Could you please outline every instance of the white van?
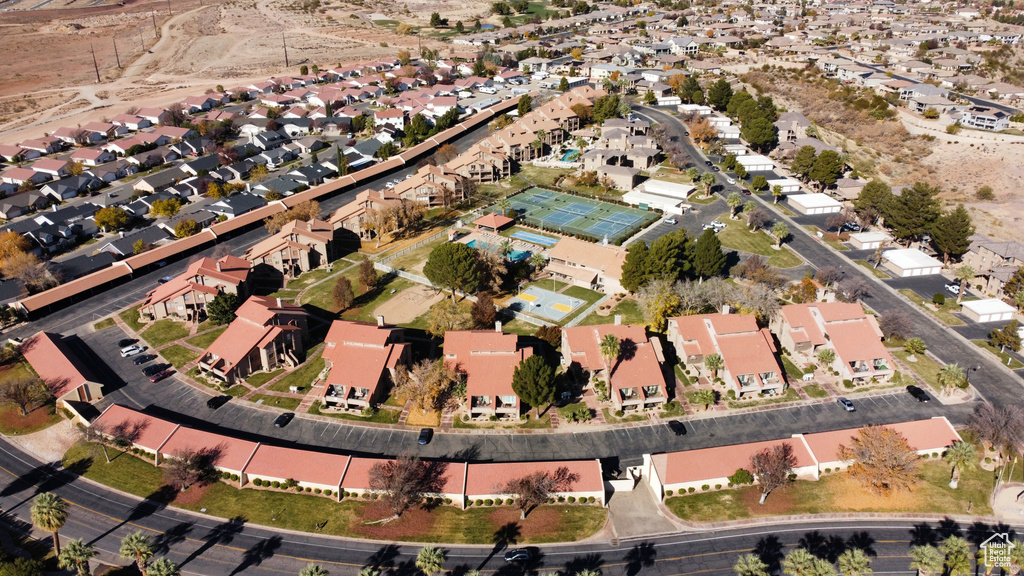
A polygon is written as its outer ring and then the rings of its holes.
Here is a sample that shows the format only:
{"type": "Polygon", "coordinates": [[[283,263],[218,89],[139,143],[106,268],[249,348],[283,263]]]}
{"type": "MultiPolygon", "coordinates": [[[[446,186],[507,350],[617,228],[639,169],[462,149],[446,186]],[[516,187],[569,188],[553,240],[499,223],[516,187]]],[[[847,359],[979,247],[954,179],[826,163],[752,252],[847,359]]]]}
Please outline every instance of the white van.
{"type": "Polygon", "coordinates": [[[479,91],[482,93],[493,95],[497,93],[497,89],[498,88],[485,86],[480,88],[479,91]]]}

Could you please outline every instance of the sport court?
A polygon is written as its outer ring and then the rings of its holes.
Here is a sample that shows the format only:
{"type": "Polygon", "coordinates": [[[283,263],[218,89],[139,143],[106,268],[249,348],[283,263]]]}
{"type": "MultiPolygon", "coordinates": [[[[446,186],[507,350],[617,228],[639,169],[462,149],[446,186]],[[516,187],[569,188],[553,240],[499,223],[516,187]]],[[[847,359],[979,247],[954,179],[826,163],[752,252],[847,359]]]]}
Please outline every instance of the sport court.
{"type": "Polygon", "coordinates": [[[555,321],[560,321],[585,303],[585,301],[556,293],[551,291],[531,286],[512,299],[510,306],[513,310],[531,313],[555,321]]]}
{"type": "Polygon", "coordinates": [[[607,238],[610,243],[618,244],[649,223],[657,219],[657,215],[653,213],[537,188],[532,188],[509,198],[511,207],[520,213],[525,224],[600,241],[607,238]]]}

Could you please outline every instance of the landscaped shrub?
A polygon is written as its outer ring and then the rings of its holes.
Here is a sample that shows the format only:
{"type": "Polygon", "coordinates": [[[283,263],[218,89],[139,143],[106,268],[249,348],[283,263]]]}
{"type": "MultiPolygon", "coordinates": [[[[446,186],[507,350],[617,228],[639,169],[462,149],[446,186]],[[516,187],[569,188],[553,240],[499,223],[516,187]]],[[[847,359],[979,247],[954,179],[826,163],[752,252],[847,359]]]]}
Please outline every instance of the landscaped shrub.
{"type": "Polygon", "coordinates": [[[938,458],[939,456],[940,455],[936,452],[934,452],[930,455],[934,458],[938,458]]]}
{"type": "Polygon", "coordinates": [[[927,459],[931,456],[929,454],[925,453],[926,454],[922,454],[922,458],[925,459],[927,459]]]}
{"type": "Polygon", "coordinates": [[[474,504],[473,501],[469,500],[468,499],[465,503],[465,505],[467,508],[472,506],[474,504]]]}
{"type": "Polygon", "coordinates": [[[673,494],[673,490],[666,490],[666,495],[668,496],[672,496],[673,494]]]}
{"type": "Polygon", "coordinates": [[[252,481],[252,484],[257,487],[261,487],[263,485],[263,481],[261,479],[257,478],[252,481]]]}
{"type": "Polygon", "coordinates": [[[322,493],[322,491],[320,488],[316,488],[315,490],[314,488],[314,494],[318,494],[318,495],[322,493]]]}
{"type": "Polygon", "coordinates": [[[492,506],[494,503],[495,502],[491,499],[489,498],[484,500],[484,505],[488,506],[492,506]]]}
{"type": "Polygon", "coordinates": [[[230,480],[234,482],[239,480],[239,478],[237,474],[231,474],[230,476],[230,480]]]}
{"type": "Polygon", "coordinates": [[[591,496],[587,498],[588,503],[590,503],[592,504],[596,502],[596,498],[593,496],[591,496]]]}
{"type": "Polygon", "coordinates": [[[735,400],[736,398],[736,394],[735,390],[728,390],[727,393],[727,398],[730,400],[735,400]]]}
{"type": "Polygon", "coordinates": [[[230,478],[230,473],[226,472],[221,472],[221,478],[225,480],[231,479],[230,478]]]}
{"type": "Polygon", "coordinates": [[[370,495],[367,491],[362,494],[362,498],[367,500],[370,499],[370,495]]]}
{"type": "Polygon", "coordinates": [[[452,499],[448,498],[446,498],[445,497],[444,502],[447,505],[451,505],[452,503],[452,499]]]}
{"type": "Polygon", "coordinates": [[[753,475],[748,471],[742,468],[740,468],[732,475],[728,477],[731,485],[741,485],[753,483],[754,479],[753,475]]]}
{"type": "Polygon", "coordinates": [[[689,494],[693,494],[695,492],[695,488],[694,487],[690,487],[687,489],[687,493],[689,494]]]}
{"type": "Polygon", "coordinates": [[[332,490],[328,489],[326,491],[325,489],[323,493],[327,496],[331,496],[332,494],[332,490]]]}
{"type": "Polygon", "coordinates": [[[831,468],[825,468],[824,471],[825,473],[829,473],[831,472],[831,468]]]}
{"type": "Polygon", "coordinates": [[[993,460],[989,457],[985,457],[984,461],[985,461],[986,464],[990,464],[992,461],[993,460]]]}
{"type": "Polygon", "coordinates": [[[565,501],[565,497],[563,496],[559,496],[558,495],[557,500],[560,503],[564,503],[565,501]]]}
{"type": "Polygon", "coordinates": [[[568,503],[574,503],[576,502],[576,498],[573,496],[569,496],[567,499],[568,503]]]}
{"type": "Polygon", "coordinates": [[[707,484],[705,484],[701,486],[702,491],[706,491],[710,489],[710,486],[707,484]]]}
{"type": "Polygon", "coordinates": [[[854,388],[854,385],[851,379],[845,379],[842,381],[845,388],[854,388]]]}
{"type": "Polygon", "coordinates": [[[720,484],[716,484],[715,487],[716,490],[720,490],[722,487],[722,485],[720,484]]]}
{"type": "Polygon", "coordinates": [[[307,493],[311,493],[312,492],[312,488],[310,487],[305,487],[304,491],[307,493]]]}
{"type": "Polygon", "coordinates": [[[298,493],[304,492],[304,488],[300,486],[295,486],[296,492],[300,492],[298,493]]]}
{"type": "Polygon", "coordinates": [[[478,506],[482,506],[484,502],[482,499],[476,499],[475,501],[475,505],[478,506]]]}
{"type": "Polygon", "coordinates": [[[619,418],[623,417],[624,413],[623,410],[616,410],[614,414],[615,414],[615,416],[619,418]]]}
{"type": "Polygon", "coordinates": [[[281,485],[280,482],[275,480],[275,481],[272,482],[271,485],[273,488],[280,488],[281,485]]]}
{"type": "Polygon", "coordinates": [[[944,294],[940,293],[935,293],[932,298],[932,302],[937,306],[941,306],[945,304],[945,298],[944,294]]]}

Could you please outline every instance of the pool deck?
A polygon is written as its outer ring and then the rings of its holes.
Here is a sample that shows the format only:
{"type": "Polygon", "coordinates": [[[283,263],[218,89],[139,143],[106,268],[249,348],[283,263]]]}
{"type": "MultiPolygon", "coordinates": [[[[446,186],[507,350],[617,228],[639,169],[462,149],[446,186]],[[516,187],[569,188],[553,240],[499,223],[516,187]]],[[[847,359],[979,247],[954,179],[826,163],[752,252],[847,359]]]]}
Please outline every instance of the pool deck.
{"type": "Polygon", "coordinates": [[[475,240],[477,240],[490,246],[499,247],[504,240],[511,240],[513,249],[524,252],[535,253],[542,252],[543,250],[538,249],[538,245],[526,242],[513,238],[508,238],[490,233],[478,231],[473,231],[455,240],[460,243],[467,244],[475,240]]]}

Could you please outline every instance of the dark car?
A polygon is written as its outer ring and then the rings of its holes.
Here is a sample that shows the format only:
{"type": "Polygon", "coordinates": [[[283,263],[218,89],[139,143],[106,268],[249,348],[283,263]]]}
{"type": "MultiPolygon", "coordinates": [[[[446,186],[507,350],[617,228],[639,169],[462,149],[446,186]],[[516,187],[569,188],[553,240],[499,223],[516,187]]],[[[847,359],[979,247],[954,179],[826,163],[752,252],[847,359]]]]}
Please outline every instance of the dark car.
{"type": "Polygon", "coordinates": [[[909,394],[915,398],[920,402],[928,402],[930,399],[928,395],[920,388],[916,386],[910,385],[905,388],[909,394]]]}
{"type": "Polygon", "coordinates": [[[712,170],[715,172],[720,172],[720,168],[717,166],[712,166],[712,170]]]}
{"type": "Polygon", "coordinates": [[[742,191],[743,194],[749,196],[751,195],[751,191],[748,189],[743,188],[742,191]]]}
{"type": "Polygon", "coordinates": [[[294,418],[295,414],[290,412],[279,415],[274,421],[274,426],[278,428],[283,428],[294,418]]]}
{"type": "Polygon", "coordinates": [[[156,356],[151,354],[145,354],[137,356],[133,359],[133,365],[141,365],[146,363],[156,358],[156,356]]]}
{"type": "Polygon", "coordinates": [[[160,278],[158,281],[159,284],[164,284],[173,280],[173,276],[167,276],[160,278]]]}
{"type": "Polygon", "coordinates": [[[668,422],[668,426],[673,433],[677,436],[682,436],[686,434],[685,423],[675,420],[668,422]]]}
{"type": "Polygon", "coordinates": [[[163,370],[155,374],[150,377],[151,382],[155,383],[167,378],[168,377],[173,374],[173,370],[163,370]]]}
{"type": "Polygon", "coordinates": [[[424,445],[429,444],[432,438],[433,434],[433,428],[422,428],[418,438],[418,445],[424,445]]]}
{"type": "Polygon", "coordinates": [[[522,548],[508,550],[504,555],[504,561],[512,563],[529,562],[533,556],[528,549],[522,548]]]}
{"type": "Polygon", "coordinates": [[[837,398],[837,404],[847,412],[853,412],[856,410],[854,405],[851,401],[844,397],[837,398]]]}
{"type": "Polygon", "coordinates": [[[215,410],[222,406],[231,400],[232,396],[228,395],[222,395],[210,398],[207,402],[207,407],[212,410],[215,410]]]}
{"type": "Polygon", "coordinates": [[[136,343],[139,340],[130,338],[126,338],[118,340],[117,344],[118,348],[124,348],[131,345],[136,343]]]}
{"type": "Polygon", "coordinates": [[[164,370],[164,365],[160,364],[153,364],[155,365],[148,366],[142,369],[143,374],[147,376],[152,376],[164,370]]]}
{"type": "Polygon", "coordinates": [[[714,164],[709,160],[707,161],[705,161],[705,165],[707,166],[711,166],[714,164]]]}

